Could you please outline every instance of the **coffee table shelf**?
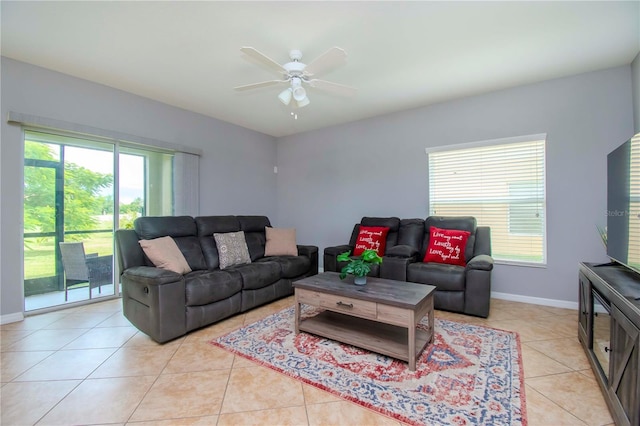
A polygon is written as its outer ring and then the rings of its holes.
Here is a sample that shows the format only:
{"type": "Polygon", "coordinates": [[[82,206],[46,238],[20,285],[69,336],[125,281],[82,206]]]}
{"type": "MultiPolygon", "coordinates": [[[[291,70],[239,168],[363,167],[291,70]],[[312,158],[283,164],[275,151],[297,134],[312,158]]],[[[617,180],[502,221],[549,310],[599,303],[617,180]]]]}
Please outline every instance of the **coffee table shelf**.
{"type": "MultiPolygon", "coordinates": [[[[323,311],[315,316],[301,320],[299,330],[348,344],[405,361],[410,361],[408,350],[408,328],[387,324],[330,311],[323,311]]],[[[431,340],[433,330],[427,331],[416,329],[416,351],[414,355],[416,358],[431,340]]]]}

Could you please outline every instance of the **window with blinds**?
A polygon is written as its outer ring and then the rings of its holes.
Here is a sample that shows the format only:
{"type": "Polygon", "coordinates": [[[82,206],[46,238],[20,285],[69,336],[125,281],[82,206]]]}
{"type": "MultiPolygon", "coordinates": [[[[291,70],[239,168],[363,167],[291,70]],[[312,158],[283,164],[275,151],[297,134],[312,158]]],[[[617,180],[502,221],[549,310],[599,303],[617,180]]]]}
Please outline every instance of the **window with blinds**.
{"type": "Polygon", "coordinates": [[[640,217],[640,132],[631,139],[630,149],[629,172],[629,192],[628,196],[629,200],[629,211],[625,213],[628,218],[628,227],[629,231],[628,242],[627,264],[640,270],[640,247],[633,243],[640,241],[640,221],[636,220],[640,217]]]}
{"type": "Polygon", "coordinates": [[[545,134],[530,137],[495,141],[452,149],[427,151],[429,172],[429,214],[441,216],[475,216],[479,225],[491,227],[492,255],[497,260],[518,263],[544,264],[546,260],[545,218],[546,214],[545,189],[545,134]]]}

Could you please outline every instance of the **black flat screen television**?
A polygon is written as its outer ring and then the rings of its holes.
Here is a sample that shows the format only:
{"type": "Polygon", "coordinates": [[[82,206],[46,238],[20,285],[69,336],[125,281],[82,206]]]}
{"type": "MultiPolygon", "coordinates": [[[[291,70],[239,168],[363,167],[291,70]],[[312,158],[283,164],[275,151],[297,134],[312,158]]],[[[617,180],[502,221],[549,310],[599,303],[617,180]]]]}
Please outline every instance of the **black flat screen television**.
{"type": "Polygon", "coordinates": [[[635,270],[640,274],[640,136],[635,137],[624,143],[607,155],[607,256],[613,260],[635,270]]]}

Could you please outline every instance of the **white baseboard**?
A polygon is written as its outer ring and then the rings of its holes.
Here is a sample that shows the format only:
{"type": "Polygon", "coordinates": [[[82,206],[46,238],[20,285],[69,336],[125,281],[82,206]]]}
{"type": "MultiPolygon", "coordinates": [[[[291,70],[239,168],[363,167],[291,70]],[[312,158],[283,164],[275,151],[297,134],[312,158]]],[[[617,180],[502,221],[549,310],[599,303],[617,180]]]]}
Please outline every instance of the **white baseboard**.
{"type": "Polygon", "coordinates": [[[24,316],[22,312],[17,312],[15,313],[3,315],[0,316],[0,324],[4,325],[5,324],[22,321],[24,318],[24,316]]]}
{"type": "Polygon", "coordinates": [[[518,302],[533,304],[547,306],[561,308],[577,310],[578,308],[578,303],[569,301],[534,297],[506,293],[496,292],[492,292],[491,295],[492,298],[518,302]]]}

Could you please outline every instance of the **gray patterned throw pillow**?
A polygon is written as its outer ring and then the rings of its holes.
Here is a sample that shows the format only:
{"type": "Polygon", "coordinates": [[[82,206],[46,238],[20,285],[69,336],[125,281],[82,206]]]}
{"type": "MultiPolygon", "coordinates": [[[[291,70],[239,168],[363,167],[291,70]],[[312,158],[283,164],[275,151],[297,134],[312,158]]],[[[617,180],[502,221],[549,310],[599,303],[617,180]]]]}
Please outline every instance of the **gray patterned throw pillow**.
{"type": "Polygon", "coordinates": [[[234,265],[251,263],[251,260],[246,243],[245,236],[243,231],[237,231],[239,232],[221,233],[214,233],[214,237],[219,255],[219,266],[221,270],[234,265]]]}

